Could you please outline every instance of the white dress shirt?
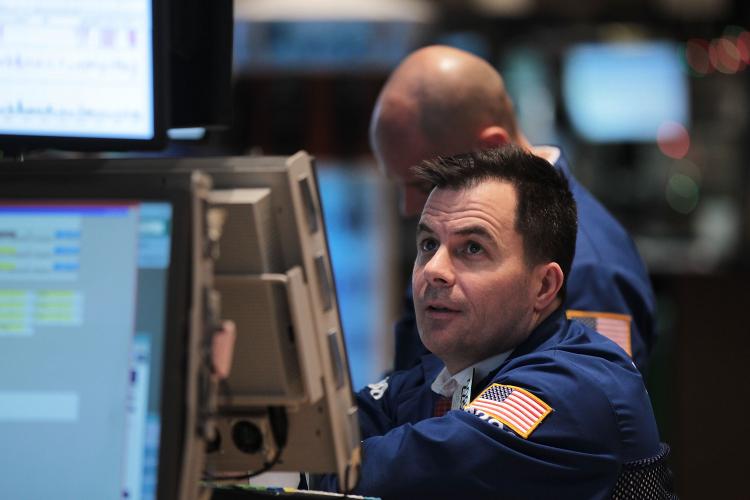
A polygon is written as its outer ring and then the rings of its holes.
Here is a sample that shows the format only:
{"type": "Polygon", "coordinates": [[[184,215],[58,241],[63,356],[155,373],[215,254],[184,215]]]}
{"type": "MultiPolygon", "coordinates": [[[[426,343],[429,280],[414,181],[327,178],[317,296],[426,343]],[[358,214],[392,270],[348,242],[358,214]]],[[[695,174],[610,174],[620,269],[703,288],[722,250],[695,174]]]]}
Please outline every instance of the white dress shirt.
{"type": "Polygon", "coordinates": [[[470,398],[472,382],[483,380],[491,371],[500,366],[507,358],[511,354],[512,349],[481,361],[464,369],[452,376],[446,367],[441,370],[431,385],[431,390],[436,393],[452,400],[451,409],[461,409],[469,402],[466,398],[470,398]]]}

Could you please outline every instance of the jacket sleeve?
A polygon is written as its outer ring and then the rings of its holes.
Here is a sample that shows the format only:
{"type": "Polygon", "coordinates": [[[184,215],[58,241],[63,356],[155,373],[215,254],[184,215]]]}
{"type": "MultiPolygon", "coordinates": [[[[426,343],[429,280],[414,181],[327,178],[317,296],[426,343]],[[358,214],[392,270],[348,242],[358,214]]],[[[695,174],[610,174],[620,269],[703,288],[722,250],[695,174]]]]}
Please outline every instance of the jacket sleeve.
{"type": "Polygon", "coordinates": [[[381,435],[389,431],[394,425],[390,413],[391,402],[389,398],[393,392],[393,377],[389,376],[378,382],[367,386],[356,394],[360,432],[363,439],[372,436],[381,435]]]}
{"type": "Polygon", "coordinates": [[[647,373],[649,355],[655,343],[656,337],[654,311],[654,299],[650,284],[627,269],[598,262],[591,261],[579,263],[571,275],[565,307],[568,309],[629,314],[632,319],[630,326],[632,358],[641,372],[647,373]]]}
{"type": "MultiPolygon", "coordinates": [[[[534,498],[585,499],[608,498],[620,469],[620,438],[612,407],[605,395],[583,379],[558,363],[543,363],[535,367],[515,369],[512,376],[500,376],[495,382],[523,387],[549,404],[553,410],[526,439],[506,427],[497,427],[466,411],[450,411],[446,415],[396,427],[382,435],[369,437],[363,441],[363,460],[359,483],[354,493],[390,499],[445,499],[466,497],[494,499],[511,498],[534,498]]],[[[336,480],[330,477],[327,488],[336,489],[336,480]]]]}
{"type": "Polygon", "coordinates": [[[385,499],[436,498],[460,498],[463,491],[473,498],[538,498],[554,492],[555,499],[606,498],[615,482],[619,468],[616,459],[604,452],[598,453],[592,450],[580,450],[565,446],[565,441],[575,440],[573,436],[559,435],[557,445],[522,439],[508,430],[495,427],[466,412],[452,411],[443,417],[427,419],[414,425],[401,426],[384,435],[368,438],[363,444],[364,457],[360,483],[355,491],[385,499]]]}

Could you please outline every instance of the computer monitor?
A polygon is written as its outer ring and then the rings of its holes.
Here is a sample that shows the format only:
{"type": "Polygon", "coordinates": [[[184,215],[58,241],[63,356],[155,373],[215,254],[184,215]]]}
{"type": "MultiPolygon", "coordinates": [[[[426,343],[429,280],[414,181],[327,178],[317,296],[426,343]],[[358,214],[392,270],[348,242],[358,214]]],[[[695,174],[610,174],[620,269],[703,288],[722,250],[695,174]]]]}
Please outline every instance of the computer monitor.
{"type": "Polygon", "coordinates": [[[233,28],[233,0],[167,0],[170,8],[168,52],[170,80],[169,87],[169,129],[197,127],[230,127],[232,119],[232,74],[233,28]]]}
{"type": "Polygon", "coordinates": [[[232,370],[224,393],[219,400],[218,439],[208,456],[209,474],[215,478],[227,475],[238,477],[265,469],[339,474],[342,484],[354,485],[358,472],[360,442],[358,421],[341,325],[313,161],[308,154],[301,152],[289,157],[228,158],[216,160],[189,160],[182,167],[206,171],[213,179],[213,190],[209,196],[212,210],[220,210],[225,219],[215,269],[215,285],[221,296],[223,317],[236,321],[237,335],[232,370]]]}
{"type": "Polygon", "coordinates": [[[563,59],[562,70],[562,93],[565,106],[574,129],[586,140],[597,143],[647,142],[656,143],[660,125],[675,122],[687,127],[689,119],[689,87],[682,54],[676,44],[665,41],[643,41],[630,43],[584,43],[574,45],[568,49],[563,59]]]}
{"type": "Polygon", "coordinates": [[[210,271],[201,252],[204,229],[201,213],[208,187],[207,179],[197,174],[138,170],[138,162],[65,160],[53,162],[0,163],[0,375],[0,490],[6,498],[68,498],[197,499],[205,444],[195,430],[201,426],[200,349],[206,313],[202,305],[210,271]]]}
{"type": "Polygon", "coordinates": [[[140,149],[157,148],[164,144],[166,104],[164,93],[166,59],[162,39],[168,35],[165,0],[69,0],[62,2],[43,0],[0,0],[0,150],[11,153],[40,148],[87,150],[140,149]]]}

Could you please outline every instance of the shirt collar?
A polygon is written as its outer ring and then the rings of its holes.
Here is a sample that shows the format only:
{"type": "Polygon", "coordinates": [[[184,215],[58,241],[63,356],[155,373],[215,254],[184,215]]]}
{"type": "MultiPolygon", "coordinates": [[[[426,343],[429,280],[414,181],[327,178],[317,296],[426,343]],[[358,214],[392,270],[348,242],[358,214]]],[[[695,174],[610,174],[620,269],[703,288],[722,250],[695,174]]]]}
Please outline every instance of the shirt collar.
{"type": "Polygon", "coordinates": [[[558,147],[554,146],[536,146],[532,149],[534,154],[541,157],[546,160],[553,165],[557,163],[561,155],[561,151],[558,147]]]}
{"type": "Polygon", "coordinates": [[[481,361],[464,369],[457,373],[451,376],[445,366],[438,374],[431,386],[432,391],[444,397],[451,398],[456,390],[466,385],[471,380],[473,375],[477,381],[483,380],[489,373],[505,361],[513,350],[509,350],[481,361]]]}

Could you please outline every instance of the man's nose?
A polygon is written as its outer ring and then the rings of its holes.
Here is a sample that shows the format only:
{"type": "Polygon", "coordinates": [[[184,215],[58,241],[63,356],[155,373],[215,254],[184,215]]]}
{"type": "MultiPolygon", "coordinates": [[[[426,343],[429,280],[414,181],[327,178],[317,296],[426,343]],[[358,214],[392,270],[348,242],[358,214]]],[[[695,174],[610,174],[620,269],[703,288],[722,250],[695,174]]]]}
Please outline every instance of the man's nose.
{"type": "Polygon", "coordinates": [[[440,246],[425,265],[424,272],[426,281],[431,285],[437,287],[448,287],[454,285],[455,275],[452,260],[448,250],[445,246],[440,246]]]}

